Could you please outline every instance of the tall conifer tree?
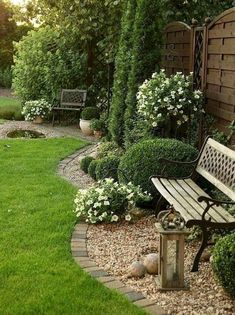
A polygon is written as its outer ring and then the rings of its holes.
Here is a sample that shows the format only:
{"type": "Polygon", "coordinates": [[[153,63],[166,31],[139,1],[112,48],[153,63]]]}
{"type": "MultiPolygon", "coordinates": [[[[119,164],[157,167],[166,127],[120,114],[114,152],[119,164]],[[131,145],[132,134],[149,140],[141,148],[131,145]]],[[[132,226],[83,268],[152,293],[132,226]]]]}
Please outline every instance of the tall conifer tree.
{"type": "Polygon", "coordinates": [[[126,104],[125,102],[127,94],[127,88],[128,74],[130,70],[131,54],[133,44],[132,43],[133,38],[132,35],[136,9],[137,4],[137,0],[128,0],[126,6],[122,20],[120,41],[119,42],[119,47],[115,62],[115,67],[116,69],[114,78],[113,95],[112,101],[110,109],[109,122],[109,130],[114,141],[121,145],[123,141],[124,121],[124,113],[126,108],[126,104]]]}

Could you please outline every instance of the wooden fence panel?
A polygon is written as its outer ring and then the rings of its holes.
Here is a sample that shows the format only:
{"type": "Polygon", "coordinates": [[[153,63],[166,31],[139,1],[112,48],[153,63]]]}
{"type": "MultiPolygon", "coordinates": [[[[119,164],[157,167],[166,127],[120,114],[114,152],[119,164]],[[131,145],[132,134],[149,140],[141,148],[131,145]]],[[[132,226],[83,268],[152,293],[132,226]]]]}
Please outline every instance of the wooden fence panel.
{"type": "Polygon", "coordinates": [[[165,38],[163,50],[162,54],[161,67],[165,69],[168,76],[169,75],[174,74],[179,71],[185,74],[189,74],[192,69],[191,63],[192,59],[192,53],[191,40],[192,32],[191,28],[186,24],[182,22],[172,22],[167,25],[165,29],[164,36],[165,38]]]}
{"type": "MultiPolygon", "coordinates": [[[[215,116],[216,120],[216,127],[220,130],[228,134],[229,133],[228,126],[235,118],[235,8],[225,11],[206,27],[206,34],[204,42],[205,47],[204,62],[205,71],[204,72],[205,77],[204,80],[204,87],[206,98],[206,108],[209,113],[215,116]]],[[[233,143],[235,143],[235,138],[233,138],[233,143]]]]}

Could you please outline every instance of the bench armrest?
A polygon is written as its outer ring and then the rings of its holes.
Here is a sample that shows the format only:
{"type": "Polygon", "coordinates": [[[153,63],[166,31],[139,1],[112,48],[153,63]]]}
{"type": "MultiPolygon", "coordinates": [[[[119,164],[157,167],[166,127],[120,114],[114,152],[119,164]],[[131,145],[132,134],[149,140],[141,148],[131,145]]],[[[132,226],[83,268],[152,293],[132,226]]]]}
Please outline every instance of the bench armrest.
{"type": "MultiPolygon", "coordinates": [[[[215,206],[219,206],[220,204],[235,205],[235,202],[234,202],[219,200],[204,196],[200,196],[199,198],[198,196],[198,202],[202,202],[204,201],[206,202],[206,206],[204,211],[203,212],[202,216],[202,220],[205,220],[205,216],[211,207],[215,205],[215,206]]],[[[211,219],[210,217],[209,222],[211,219]]]]}
{"type": "Polygon", "coordinates": [[[198,202],[202,202],[205,201],[207,203],[211,203],[215,205],[224,204],[231,205],[235,205],[235,202],[231,201],[227,201],[219,200],[211,198],[205,196],[201,196],[199,197],[198,198],[198,202]]]}

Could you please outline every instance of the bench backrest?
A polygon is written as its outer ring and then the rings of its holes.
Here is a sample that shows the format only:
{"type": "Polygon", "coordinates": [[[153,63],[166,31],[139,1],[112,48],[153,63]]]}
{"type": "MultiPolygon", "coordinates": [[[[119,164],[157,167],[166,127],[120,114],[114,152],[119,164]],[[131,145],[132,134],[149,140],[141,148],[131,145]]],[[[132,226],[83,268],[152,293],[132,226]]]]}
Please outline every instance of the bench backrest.
{"type": "Polygon", "coordinates": [[[214,140],[209,138],[204,145],[197,166],[196,171],[209,181],[226,195],[235,201],[235,151],[228,148],[214,140]]]}
{"type": "Polygon", "coordinates": [[[60,104],[61,106],[76,107],[80,107],[84,106],[86,100],[87,92],[86,90],[70,89],[62,89],[61,94],[60,104]]]}

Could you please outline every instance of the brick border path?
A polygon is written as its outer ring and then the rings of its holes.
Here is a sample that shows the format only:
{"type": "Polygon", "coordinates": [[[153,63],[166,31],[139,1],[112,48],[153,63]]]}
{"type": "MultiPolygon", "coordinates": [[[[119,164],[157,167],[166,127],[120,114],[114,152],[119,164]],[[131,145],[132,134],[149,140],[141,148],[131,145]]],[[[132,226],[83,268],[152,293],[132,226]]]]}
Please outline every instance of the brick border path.
{"type": "MultiPolygon", "coordinates": [[[[78,223],[75,227],[71,240],[71,250],[74,260],[78,263],[81,268],[99,281],[108,288],[116,290],[124,295],[132,302],[137,306],[143,308],[148,314],[153,315],[166,315],[166,313],[161,307],[157,305],[155,301],[151,300],[145,298],[142,293],[138,292],[131,288],[126,286],[121,282],[101,268],[92,260],[89,257],[86,244],[87,242],[87,234],[88,224],[82,223],[78,223]]],[[[90,145],[69,156],[65,159],[60,162],[58,171],[59,175],[64,177],[75,185],[81,188],[81,179],[74,180],[70,175],[68,170],[70,170],[73,163],[77,161],[84,156],[95,152],[95,145],[90,145]]],[[[85,186],[89,187],[91,183],[86,181],[86,175],[81,173],[80,176],[84,177],[85,186]]]]}
{"type": "Polygon", "coordinates": [[[95,262],[89,258],[86,244],[87,240],[87,234],[88,224],[82,223],[78,223],[75,227],[74,231],[72,235],[71,244],[71,249],[74,260],[79,264],[81,268],[109,288],[114,289],[123,294],[132,302],[136,305],[144,309],[148,314],[155,315],[165,315],[166,313],[161,307],[156,304],[156,302],[145,298],[142,293],[134,291],[133,289],[124,285],[121,281],[117,280],[111,275],[110,275],[104,270],[98,266],[97,266],[95,262]]]}

